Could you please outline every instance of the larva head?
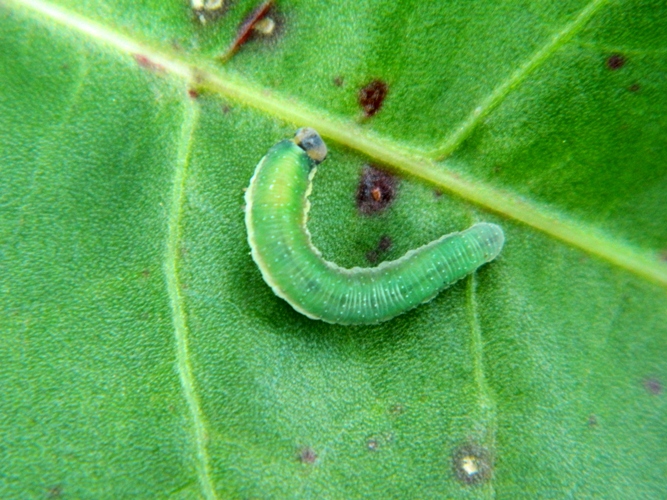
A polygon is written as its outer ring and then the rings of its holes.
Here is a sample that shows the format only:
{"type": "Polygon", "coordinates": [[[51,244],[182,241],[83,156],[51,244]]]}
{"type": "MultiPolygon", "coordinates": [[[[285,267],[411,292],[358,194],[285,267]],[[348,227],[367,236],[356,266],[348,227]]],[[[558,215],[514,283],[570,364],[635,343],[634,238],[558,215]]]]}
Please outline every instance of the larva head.
{"type": "Polygon", "coordinates": [[[324,142],[318,133],[313,128],[305,127],[297,130],[293,141],[306,152],[307,155],[317,164],[321,163],[327,157],[327,148],[324,142]]]}

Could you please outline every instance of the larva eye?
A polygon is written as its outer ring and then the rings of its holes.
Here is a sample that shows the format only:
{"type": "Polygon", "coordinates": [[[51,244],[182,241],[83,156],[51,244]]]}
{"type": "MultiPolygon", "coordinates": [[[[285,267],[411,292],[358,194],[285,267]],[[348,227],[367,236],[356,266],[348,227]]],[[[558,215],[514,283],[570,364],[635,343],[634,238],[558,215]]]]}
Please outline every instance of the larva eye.
{"type": "Polygon", "coordinates": [[[305,127],[297,130],[294,138],[294,142],[305,151],[308,156],[317,164],[321,163],[326,157],[328,152],[326,145],[318,133],[313,128],[305,127]]]}

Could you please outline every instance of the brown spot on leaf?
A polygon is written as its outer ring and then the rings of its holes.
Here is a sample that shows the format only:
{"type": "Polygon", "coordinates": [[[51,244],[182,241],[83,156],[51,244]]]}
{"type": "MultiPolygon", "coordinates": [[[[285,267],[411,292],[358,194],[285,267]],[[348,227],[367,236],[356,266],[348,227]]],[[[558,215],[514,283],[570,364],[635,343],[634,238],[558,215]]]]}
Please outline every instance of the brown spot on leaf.
{"type": "Polygon", "coordinates": [[[398,181],[396,177],[382,170],[368,164],[364,168],[360,177],[356,195],[356,200],[357,206],[360,212],[365,215],[371,215],[385,210],[393,201],[397,192],[398,181]]]}
{"type": "Polygon", "coordinates": [[[156,73],[165,73],[165,68],[161,65],[153,61],[145,55],[139,54],[134,54],[133,56],[138,65],[143,68],[156,73]]]}
{"type": "Polygon", "coordinates": [[[318,456],[314,450],[311,447],[307,446],[302,448],[299,452],[298,458],[300,462],[307,464],[313,464],[317,460],[318,456]]]}
{"type": "Polygon", "coordinates": [[[622,54],[616,53],[609,56],[606,62],[607,67],[612,71],[617,70],[621,68],[625,65],[626,61],[625,57],[622,54]]]}
{"type": "Polygon", "coordinates": [[[492,477],[493,471],[493,462],[491,454],[487,449],[477,444],[469,443],[455,449],[452,455],[452,461],[453,471],[457,479],[464,484],[473,485],[484,483],[492,477]]]}
{"type": "Polygon", "coordinates": [[[368,252],[366,255],[367,260],[372,264],[376,264],[378,261],[381,255],[390,249],[393,243],[390,237],[384,234],[379,241],[375,249],[368,252]]]}
{"type": "Polygon", "coordinates": [[[650,394],[655,395],[660,395],[663,389],[662,384],[658,379],[653,377],[649,377],[644,380],[643,384],[645,388],[650,394]]]}
{"type": "Polygon", "coordinates": [[[344,85],[344,77],[340,76],[338,76],[333,79],[334,86],[341,87],[344,85]]]}
{"type": "Polygon", "coordinates": [[[366,117],[373,117],[381,108],[388,92],[388,86],[384,81],[378,80],[374,80],[369,83],[360,89],[358,96],[359,103],[363,110],[366,117]]]}
{"type": "Polygon", "coordinates": [[[383,235],[380,240],[378,244],[378,250],[384,252],[388,251],[391,247],[393,243],[392,239],[388,236],[387,235],[383,235]]]}
{"type": "Polygon", "coordinates": [[[63,489],[62,485],[56,485],[48,489],[47,494],[47,498],[51,499],[56,498],[60,498],[62,494],[63,490],[63,489]]]}
{"type": "Polygon", "coordinates": [[[596,416],[597,415],[591,414],[588,418],[588,424],[590,427],[594,427],[598,425],[598,420],[596,416]]]}
{"type": "Polygon", "coordinates": [[[639,91],[641,87],[640,86],[638,83],[634,83],[628,87],[628,90],[631,92],[635,93],[639,91]]]}
{"type": "Polygon", "coordinates": [[[250,40],[258,36],[267,38],[277,36],[282,29],[282,17],[272,10],[274,0],[266,0],[259,5],[254,9],[242,20],[237,29],[237,34],[227,50],[219,59],[225,61],[229,60],[240,47],[250,40]]]}
{"type": "Polygon", "coordinates": [[[192,88],[188,90],[188,95],[190,98],[195,99],[199,97],[200,95],[198,91],[192,88]]]}

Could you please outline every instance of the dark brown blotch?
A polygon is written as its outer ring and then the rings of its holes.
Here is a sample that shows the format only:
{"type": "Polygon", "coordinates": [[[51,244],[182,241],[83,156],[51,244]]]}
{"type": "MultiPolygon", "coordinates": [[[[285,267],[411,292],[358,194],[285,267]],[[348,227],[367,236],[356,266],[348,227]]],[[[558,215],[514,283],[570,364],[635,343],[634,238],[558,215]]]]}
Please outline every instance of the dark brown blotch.
{"type": "Polygon", "coordinates": [[[396,196],[398,184],[398,179],[385,171],[371,165],[366,165],[362,171],[359,182],[356,195],[356,203],[360,212],[365,215],[372,215],[383,211],[392,203],[396,196]]]}
{"type": "Polygon", "coordinates": [[[461,483],[469,485],[475,485],[484,483],[491,479],[493,472],[493,461],[491,453],[485,448],[479,445],[473,443],[469,443],[455,449],[452,455],[452,464],[454,475],[461,483]]]}
{"type": "Polygon", "coordinates": [[[625,65],[626,61],[625,57],[621,53],[616,53],[609,56],[606,62],[607,67],[612,71],[617,70],[621,68],[625,65]]]}
{"type": "Polygon", "coordinates": [[[388,85],[382,80],[377,79],[372,81],[360,89],[358,96],[358,101],[363,110],[366,117],[372,117],[380,110],[387,95],[388,91],[388,85]]]}

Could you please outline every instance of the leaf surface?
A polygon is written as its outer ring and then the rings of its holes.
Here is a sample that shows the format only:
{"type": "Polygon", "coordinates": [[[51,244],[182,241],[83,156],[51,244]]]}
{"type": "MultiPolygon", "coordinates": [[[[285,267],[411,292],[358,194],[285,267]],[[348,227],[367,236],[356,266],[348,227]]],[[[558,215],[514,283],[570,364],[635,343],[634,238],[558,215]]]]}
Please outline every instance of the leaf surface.
{"type": "Polygon", "coordinates": [[[3,0],[0,4],[0,278],[0,391],[0,497],[5,498],[534,498],[539,497],[660,498],[666,487],[667,273],[667,9],[661,1],[467,2],[279,2],[271,14],[280,23],[276,39],[248,41],[224,64],[218,60],[235,37],[237,26],[257,4],[239,0],[202,22],[186,2],[3,0]],[[313,126],[323,134],[331,152],[315,179],[309,228],[324,257],[347,267],[397,258],[410,249],[481,220],[502,224],[508,240],[500,258],[420,307],[380,326],[342,327],[306,319],[270,292],[249,255],[244,224],[243,191],[262,155],[299,126],[313,126]],[[384,167],[400,178],[396,200],[384,213],[362,216],[354,203],[357,185],[367,162],[384,167]],[[357,99],[361,88],[376,79],[387,83],[388,94],[375,116],[365,118],[357,99]],[[388,235],[392,248],[378,252],[379,241],[388,235]]]}

